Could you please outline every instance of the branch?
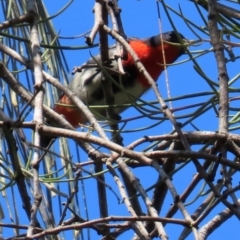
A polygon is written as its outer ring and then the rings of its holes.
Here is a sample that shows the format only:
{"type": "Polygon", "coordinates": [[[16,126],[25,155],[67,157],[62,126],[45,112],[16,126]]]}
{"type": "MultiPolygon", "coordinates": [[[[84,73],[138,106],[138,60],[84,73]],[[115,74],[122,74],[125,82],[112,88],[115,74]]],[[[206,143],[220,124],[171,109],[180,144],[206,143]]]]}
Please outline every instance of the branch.
{"type": "MultiPolygon", "coordinates": [[[[37,24],[37,10],[34,1],[29,0],[26,4],[27,4],[27,8],[28,12],[32,12],[34,16],[30,24],[30,30],[31,50],[33,58],[33,70],[35,78],[35,88],[37,91],[35,98],[34,105],[34,120],[35,124],[34,145],[39,146],[41,141],[39,132],[38,131],[38,125],[43,124],[43,101],[44,93],[42,84],[43,82],[42,66],[41,59],[41,54],[37,24]]],[[[33,154],[32,160],[33,174],[33,190],[34,202],[32,206],[31,213],[31,217],[28,231],[27,232],[27,236],[31,236],[34,232],[34,228],[37,224],[37,212],[41,203],[42,199],[42,194],[39,179],[39,174],[38,170],[40,161],[39,162],[40,154],[39,149],[35,148],[33,154]]]]}

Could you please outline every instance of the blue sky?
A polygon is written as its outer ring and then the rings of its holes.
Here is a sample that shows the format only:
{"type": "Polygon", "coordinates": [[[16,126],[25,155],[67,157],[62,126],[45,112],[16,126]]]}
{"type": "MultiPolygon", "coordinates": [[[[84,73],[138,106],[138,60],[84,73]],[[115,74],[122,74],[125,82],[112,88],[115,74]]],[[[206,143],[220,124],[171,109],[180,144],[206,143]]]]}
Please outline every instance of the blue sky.
{"type": "MultiPolygon", "coordinates": [[[[159,21],[157,12],[156,1],[138,0],[119,0],[119,6],[123,9],[121,14],[125,32],[130,37],[145,38],[159,33],[159,21]]],[[[91,12],[95,1],[76,0],[62,13],[53,19],[53,23],[57,32],[60,36],[67,37],[76,36],[84,33],[92,28],[94,20],[94,14],[91,12]]],[[[168,68],[168,76],[170,84],[171,97],[176,97],[193,93],[206,92],[212,91],[207,83],[194,69],[191,61],[185,62],[168,68]]],[[[71,71],[74,66],[78,66],[85,62],[91,55],[98,53],[98,47],[84,50],[66,50],[64,51],[70,71],[69,72],[69,79],[71,79],[71,71]]],[[[181,1],[167,0],[166,3],[179,12],[179,5],[185,16],[193,21],[197,26],[205,27],[204,21],[200,18],[193,3],[187,0],[181,1]]],[[[125,146],[129,144],[137,139],[146,135],[158,135],[171,132],[173,128],[171,124],[166,121],[165,123],[144,131],[137,131],[133,133],[124,133],[123,136],[125,146]]],[[[96,182],[94,179],[84,180],[86,194],[86,198],[89,211],[89,219],[99,218],[96,188],[96,182]]],[[[222,228],[218,230],[207,239],[211,240],[235,239],[240,233],[238,220],[233,216],[222,228]],[[226,231],[226,229],[235,229],[232,231],[226,231]]],[[[184,171],[180,171],[174,175],[173,182],[180,195],[186,188],[196,172],[195,168],[191,162],[186,166],[184,171]]],[[[214,54],[211,52],[201,57],[197,58],[197,61],[206,75],[212,80],[218,82],[218,77],[214,54]]],[[[210,131],[216,131],[218,128],[218,118],[213,110],[194,120],[193,124],[201,130],[210,131]]],[[[150,167],[148,168],[139,168],[133,170],[145,188],[150,187],[158,178],[157,173],[150,167]]],[[[111,191],[107,190],[109,202],[109,215],[128,215],[126,208],[124,204],[118,204],[117,200],[111,191]]],[[[176,27],[187,39],[196,40],[197,38],[190,30],[184,21],[179,17],[174,14],[171,14],[173,20],[176,27]]],[[[57,1],[44,1],[49,12],[50,16],[57,13],[68,2],[65,0],[59,0],[57,1]]],[[[200,102],[209,100],[210,96],[187,99],[173,102],[173,108],[178,108],[200,102]]],[[[130,130],[143,128],[157,122],[146,119],[134,121],[125,126],[125,130],[130,130]]],[[[163,33],[173,29],[160,3],[161,25],[163,33]]],[[[61,44],[65,46],[85,46],[84,38],[79,38],[75,39],[61,39],[61,44]]],[[[182,228],[172,225],[168,225],[165,230],[171,239],[176,239],[182,228]]],[[[163,73],[157,82],[163,98],[167,98],[165,75],[163,73]]],[[[189,47],[191,52],[211,49],[210,43],[203,43],[196,46],[189,47]]],[[[231,80],[239,71],[236,67],[237,62],[233,63],[231,61],[228,65],[229,76],[231,80]]],[[[166,199],[160,216],[164,216],[172,203],[172,198],[169,193],[166,199]]],[[[122,113],[122,118],[124,119],[139,115],[137,111],[132,108],[122,113]]],[[[78,196],[81,208],[80,211],[82,217],[86,218],[83,201],[82,191],[80,190],[78,196]]],[[[141,98],[147,101],[155,101],[156,99],[151,89],[141,98]]],[[[109,173],[105,174],[107,183],[112,186],[115,191],[120,196],[113,180],[109,173]]],[[[192,214],[196,207],[203,201],[204,197],[201,197],[197,202],[187,207],[190,214],[192,214]]],[[[213,211],[205,223],[217,213],[226,208],[220,204],[217,210],[213,211]]],[[[174,116],[181,116],[181,115],[194,112],[196,109],[181,111],[177,111],[174,116]]],[[[203,184],[202,181],[187,201],[188,202],[194,198],[203,184]]],[[[73,159],[77,159],[77,154],[72,140],[70,146],[73,159]]],[[[126,233],[117,239],[130,239],[133,233],[126,233]]],[[[195,129],[189,124],[184,127],[184,131],[194,131],[195,129]]],[[[87,160],[86,155],[80,150],[80,156],[82,162],[87,160]]],[[[143,144],[135,150],[143,151],[149,144],[143,144]]],[[[91,239],[100,239],[92,230],[91,235],[91,239]]],[[[183,55],[178,62],[189,59],[188,55],[183,55]]],[[[204,39],[209,39],[209,37],[198,31],[198,34],[204,39]]],[[[178,212],[174,217],[183,217],[178,212]]],[[[183,123],[188,119],[186,118],[179,120],[183,123]]],[[[109,38],[109,43],[114,43],[113,39],[109,38]]],[[[233,183],[237,184],[238,179],[236,177],[233,183]]],[[[193,235],[191,235],[186,239],[193,239],[193,235]]],[[[233,102],[231,106],[235,106],[237,102],[233,102]]],[[[148,193],[151,198],[152,194],[150,190],[148,193]]],[[[235,53],[239,55],[237,47],[235,53]]],[[[237,88],[237,82],[233,85],[237,88]]],[[[199,149],[193,145],[193,149],[199,149]]],[[[56,216],[59,210],[56,208],[56,216]]],[[[57,199],[53,201],[58,204],[57,199]]],[[[204,10],[203,15],[207,16],[204,10]]],[[[237,93],[230,96],[237,96],[237,93]]],[[[97,44],[98,39],[94,40],[97,44]]]]}
{"type": "MultiPolygon", "coordinates": [[[[143,0],[139,1],[134,0],[128,1],[122,1],[118,2],[122,10],[122,19],[127,36],[132,36],[142,38],[148,37],[159,33],[159,21],[157,13],[156,2],[143,0]]],[[[67,10],[53,20],[56,31],[60,31],[60,36],[75,36],[86,32],[93,26],[94,16],[91,12],[93,7],[94,1],[74,1],[67,10]]],[[[193,67],[193,63],[190,61],[168,68],[168,74],[170,85],[171,96],[174,97],[194,93],[211,91],[209,85],[196,72],[193,67]]],[[[171,7],[179,12],[179,5],[187,18],[192,20],[198,26],[205,27],[204,23],[197,13],[196,9],[192,3],[188,1],[171,1],[166,1],[171,7]]],[[[229,239],[236,239],[236,235],[240,233],[237,219],[234,216],[222,229],[218,229],[215,234],[212,234],[208,239],[212,240],[229,239]],[[226,225],[235,229],[231,237],[231,231],[226,231],[226,225]]],[[[79,66],[90,57],[90,51],[92,55],[98,52],[98,48],[93,49],[65,51],[66,56],[70,70],[75,66],[79,66]]],[[[172,132],[172,125],[168,122],[150,130],[127,134],[123,134],[125,145],[145,135],[153,135],[172,132]]],[[[174,176],[173,181],[180,195],[187,186],[196,172],[194,166],[190,163],[186,168],[183,173],[180,172],[174,176]]],[[[213,52],[196,59],[198,63],[209,78],[216,82],[218,77],[213,52]]],[[[218,126],[218,120],[213,111],[209,111],[201,117],[193,121],[196,127],[202,130],[217,130],[218,126]]],[[[98,210],[95,193],[95,180],[85,180],[90,218],[98,217],[98,210]]],[[[144,187],[149,187],[154,183],[158,176],[151,168],[139,169],[134,169],[134,172],[141,181],[144,187]]],[[[174,14],[171,14],[172,18],[177,29],[187,38],[193,40],[197,39],[195,35],[191,32],[183,20],[174,14]]],[[[108,196],[110,200],[110,215],[127,213],[124,204],[118,205],[116,200],[112,193],[108,190],[108,196]]],[[[58,0],[60,1],[45,1],[50,15],[55,13],[66,4],[66,1],[58,0]]],[[[173,102],[173,108],[181,107],[202,101],[206,101],[211,97],[195,98],[173,102]]],[[[171,30],[172,28],[160,4],[161,23],[163,32],[171,30]]],[[[167,233],[171,239],[176,239],[180,231],[180,228],[169,224],[166,228],[167,233]]],[[[128,125],[125,129],[132,129],[145,127],[153,123],[145,119],[128,125]]],[[[81,46],[85,45],[84,38],[73,40],[61,40],[62,45],[81,46]]],[[[162,94],[166,99],[167,95],[165,77],[163,74],[158,81],[158,85],[162,94]]],[[[191,51],[198,51],[212,48],[209,43],[203,43],[190,48],[191,51]]],[[[172,202],[172,198],[168,193],[161,215],[163,217],[172,202]]],[[[137,115],[135,109],[129,109],[122,114],[123,119],[137,115]]],[[[234,62],[228,65],[230,79],[238,73],[238,69],[234,69],[234,62]]],[[[143,97],[144,100],[156,100],[153,93],[150,89],[143,97]]],[[[196,203],[187,207],[190,214],[203,199],[202,197],[196,203]]],[[[106,174],[107,183],[111,185],[118,192],[113,181],[112,177],[106,174]]],[[[188,201],[194,198],[203,183],[202,181],[188,201]]],[[[176,112],[176,116],[192,112],[192,108],[191,110],[176,112]]],[[[221,204],[217,211],[210,215],[208,220],[218,212],[225,208],[221,204]]],[[[183,130],[190,131],[195,130],[189,123],[183,130]]],[[[118,239],[127,239],[131,237],[131,234],[127,235],[125,234],[118,239]]],[[[210,38],[198,31],[198,34],[204,39],[210,38]]],[[[188,59],[187,54],[178,61],[188,59]]],[[[91,239],[98,239],[98,237],[91,235],[91,239]]],[[[143,150],[145,146],[141,146],[138,150],[143,150]]],[[[114,43],[113,39],[109,38],[110,42],[114,43]]],[[[182,217],[178,213],[175,217],[182,217]]],[[[192,235],[187,239],[193,239],[192,235]]],[[[206,16],[205,11],[201,12],[206,16]]],[[[81,192],[78,197],[81,198],[81,192]]],[[[99,41],[96,38],[95,42],[99,41]]],[[[148,195],[151,196],[151,191],[148,195]]]]}

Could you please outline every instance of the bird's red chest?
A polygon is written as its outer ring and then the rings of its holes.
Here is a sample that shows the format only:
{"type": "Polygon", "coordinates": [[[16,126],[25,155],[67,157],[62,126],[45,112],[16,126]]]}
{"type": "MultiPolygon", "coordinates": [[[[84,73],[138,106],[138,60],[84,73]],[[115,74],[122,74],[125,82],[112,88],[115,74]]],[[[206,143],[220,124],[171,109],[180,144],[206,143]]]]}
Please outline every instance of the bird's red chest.
{"type": "MultiPolygon", "coordinates": [[[[171,63],[176,59],[179,53],[179,49],[178,47],[173,45],[163,44],[164,48],[164,52],[162,49],[162,46],[151,46],[140,40],[133,40],[135,41],[130,41],[130,45],[138,56],[139,59],[153,79],[156,81],[164,69],[164,66],[160,64],[162,64],[167,63],[165,64],[171,63]],[[165,62],[163,57],[163,56],[165,56],[165,62]]],[[[132,65],[134,68],[134,61],[130,55],[131,54],[128,54],[128,58],[127,60],[123,60],[123,66],[128,66],[132,65]]],[[[149,84],[143,75],[144,74],[140,74],[138,78],[138,82],[139,80],[143,86],[148,87],[149,87],[149,84]]]]}

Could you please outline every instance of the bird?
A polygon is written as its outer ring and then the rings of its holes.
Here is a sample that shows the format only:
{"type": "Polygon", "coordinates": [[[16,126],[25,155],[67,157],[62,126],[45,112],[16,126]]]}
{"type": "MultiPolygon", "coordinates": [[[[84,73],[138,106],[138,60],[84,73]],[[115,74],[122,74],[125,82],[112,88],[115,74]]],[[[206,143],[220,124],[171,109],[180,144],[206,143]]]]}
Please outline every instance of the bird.
{"type": "MultiPolygon", "coordinates": [[[[167,32],[143,39],[135,38],[131,38],[127,39],[128,43],[138,56],[139,59],[153,79],[157,81],[159,77],[164,70],[164,63],[170,64],[177,60],[185,52],[185,48],[181,42],[186,38],[180,33],[172,31],[167,32]],[[165,56],[165,60],[164,62],[163,51],[165,56]]],[[[134,98],[137,101],[150,87],[150,85],[143,75],[138,70],[131,55],[127,52],[122,59],[122,65],[126,74],[120,76],[116,59],[116,45],[109,48],[109,58],[110,64],[109,69],[106,70],[114,81],[112,84],[112,90],[115,98],[114,105],[127,104],[132,103],[134,98]]],[[[101,55],[96,56],[91,58],[80,67],[80,72],[76,72],[71,82],[69,83],[68,88],[74,92],[79,99],[87,106],[105,105],[104,95],[101,82],[103,68],[98,64],[101,64],[101,55]]],[[[54,111],[64,116],[69,123],[76,128],[83,124],[87,123],[88,121],[84,114],[77,108],[67,95],[62,95],[59,100],[54,106],[54,111]]],[[[97,119],[104,119],[106,110],[102,109],[98,110],[94,109],[92,111],[97,119]]],[[[127,108],[122,106],[120,107],[114,108],[114,112],[117,116],[127,108]]]]}

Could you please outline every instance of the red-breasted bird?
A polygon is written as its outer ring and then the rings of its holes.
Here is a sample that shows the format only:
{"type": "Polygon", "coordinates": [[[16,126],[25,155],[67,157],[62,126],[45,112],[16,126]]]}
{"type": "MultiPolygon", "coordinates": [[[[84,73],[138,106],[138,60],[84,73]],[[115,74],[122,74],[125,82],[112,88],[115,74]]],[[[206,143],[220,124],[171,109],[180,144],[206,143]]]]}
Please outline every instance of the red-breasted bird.
{"type": "MultiPolygon", "coordinates": [[[[136,53],[144,66],[154,80],[157,81],[157,80],[164,69],[163,65],[159,65],[164,63],[162,46],[164,46],[165,58],[166,64],[171,64],[180,56],[185,52],[183,45],[171,44],[172,43],[181,43],[175,32],[171,31],[162,34],[162,38],[158,35],[142,40],[141,39],[133,38],[128,39],[129,44],[136,53]],[[161,39],[163,39],[163,44],[161,43],[161,39]]],[[[126,91],[128,92],[137,99],[150,88],[150,86],[145,78],[137,69],[132,58],[129,53],[126,59],[121,61],[126,74],[120,78],[117,63],[114,56],[116,54],[115,47],[109,48],[109,56],[111,63],[111,71],[108,71],[114,81],[116,81],[116,84],[112,84],[113,91],[115,99],[115,105],[121,104],[132,103],[126,91]]],[[[104,100],[104,96],[101,84],[101,68],[95,63],[100,61],[100,55],[97,56],[92,58],[85,63],[86,68],[82,68],[81,72],[77,72],[68,87],[88,106],[101,105],[105,105],[104,100]]],[[[57,104],[55,104],[54,109],[57,113],[62,114],[74,127],[78,127],[80,123],[85,124],[87,120],[84,114],[79,109],[75,108],[71,100],[66,95],[62,95],[57,104]]],[[[96,117],[99,118],[99,115],[105,116],[105,110],[93,110],[93,113],[97,111],[96,117]]],[[[126,108],[120,107],[118,108],[114,108],[115,113],[118,114],[126,108]]],[[[182,34],[178,34],[180,38],[185,39],[182,34]]]]}

